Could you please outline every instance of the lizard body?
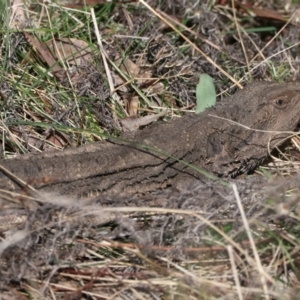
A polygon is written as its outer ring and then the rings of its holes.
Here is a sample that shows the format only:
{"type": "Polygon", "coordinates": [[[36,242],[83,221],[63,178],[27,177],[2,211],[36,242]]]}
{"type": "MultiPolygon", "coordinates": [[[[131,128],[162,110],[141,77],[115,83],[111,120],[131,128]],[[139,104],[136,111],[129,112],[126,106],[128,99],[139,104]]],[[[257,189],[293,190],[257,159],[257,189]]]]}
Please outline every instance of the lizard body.
{"type": "MultiPolygon", "coordinates": [[[[267,144],[272,149],[286,138],[288,133],[275,134],[274,132],[295,130],[300,120],[300,87],[295,83],[288,83],[284,84],[260,82],[248,85],[246,88],[213,107],[198,115],[190,114],[169,122],[159,122],[124,138],[129,142],[111,141],[97,142],[80,147],[67,149],[61,152],[24,155],[13,159],[0,161],[2,166],[29,184],[42,191],[54,191],[62,194],[87,196],[95,193],[125,195],[156,191],[170,185],[179,173],[189,174],[193,176],[199,175],[177,161],[162,154],[138,147],[130,142],[146,145],[220,176],[234,176],[253,170],[268,154],[267,144]],[[241,124],[250,128],[234,124],[230,120],[241,124]]],[[[0,189],[15,190],[19,189],[18,185],[5,174],[0,172],[0,189]]]]}

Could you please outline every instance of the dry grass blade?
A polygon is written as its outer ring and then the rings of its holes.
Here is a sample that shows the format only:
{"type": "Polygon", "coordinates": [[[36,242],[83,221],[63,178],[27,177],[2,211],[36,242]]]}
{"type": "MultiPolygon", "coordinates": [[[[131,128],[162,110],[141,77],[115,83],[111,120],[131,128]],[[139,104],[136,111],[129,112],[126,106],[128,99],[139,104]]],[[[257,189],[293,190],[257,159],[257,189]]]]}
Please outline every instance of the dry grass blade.
{"type": "Polygon", "coordinates": [[[262,286],[264,291],[264,295],[266,299],[270,299],[269,291],[268,291],[266,279],[270,279],[270,277],[265,275],[267,274],[266,273],[263,268],[261,262],[260,258],[258,254],[256,246],[253,238],[251,232],[245,213],[238,193],[237,188],[235,184],[232,185],[232,186],[237,202],[240,213],[242,217],[243,223],[249,239],[250,243],[255,259],[257,265],[257,269],[260,275],[260,278],[262,286]]]}
{"type": "Polygon", "coordinates": [[[250,73],[250,67],[248,58],[244,43],[241,35],[240,28],[239,23],[238,25],[237,19],[235,5],[235,1],[233,0],[231,0],[233,15],[234,20],[236,28],[239,38],[244,55],[246,63],[247,69],[248,69],[248,73],[250,73]]]}

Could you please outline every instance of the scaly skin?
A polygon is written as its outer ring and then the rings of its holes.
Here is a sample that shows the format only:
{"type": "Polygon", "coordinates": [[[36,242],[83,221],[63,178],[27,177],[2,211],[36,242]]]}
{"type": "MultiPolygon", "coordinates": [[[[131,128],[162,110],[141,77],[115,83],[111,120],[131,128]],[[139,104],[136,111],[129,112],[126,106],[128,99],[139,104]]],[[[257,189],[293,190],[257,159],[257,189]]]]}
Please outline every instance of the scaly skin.
{"type": "MultiPolygon", "coordinates": [[[[300,87],[295,83],[286,83],[282,84],[261,82],[248,85],[245,89],[198,115],[190,114],[169,122],[159,122],[133,134],[128,140],[128,143],[107,141],[89,144],[75,149],[67,149],[61,152],[30,155],[23,155],[17,158],[0,161],[2,166],[27,183],[42,191],[52,191],[62,194],[85,196],[95,193],[106,195],[116,194],[120,196],[124,195],[141,194],[159,190],[171,185],[180,173],[196,177],[200,175],[180,163],[159,153],[154,153],[144,148],[140,148],[130,142],[147,145],[219,176],[235,176],[252,170],[264,159],[268,156],[267,144],[272,149],[283,141],[288,133],[274,134],[279,131],[294,131],[300,120],[300,87]],[[249,129],[231,122],[230,120],[251,128],[249,129]]],[[[0,172],[0,188],[13,191],[21,189],[5,174],[0,172]]]]}

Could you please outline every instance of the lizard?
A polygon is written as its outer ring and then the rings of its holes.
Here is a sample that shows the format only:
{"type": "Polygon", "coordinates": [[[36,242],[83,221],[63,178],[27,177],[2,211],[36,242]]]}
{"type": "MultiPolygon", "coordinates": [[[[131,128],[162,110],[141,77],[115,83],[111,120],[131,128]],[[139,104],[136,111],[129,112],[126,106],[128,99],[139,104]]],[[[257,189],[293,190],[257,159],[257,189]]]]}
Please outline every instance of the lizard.
{"type": "MultiPolygon", "coordinates": [[[[161,190],[171,185],[178,179],[180,174],[199,178],[199,174],[177,160],[181,160],[212,173],[219,177],[234,177],[244,173],[251,173],[268,155],[268,146],[270,151],[282,143],[291,134],[287,132],[295,130],[300,120],[300,88],[297,83],[280,83],[256,82],[247,85],[244,89],[238,92],[199,114],[187,114],[183,117],[166,122],[160,121],[130,135],[121,135],[121,140],[109,140],[92,143],[76,148],[70,148],[60,152],[22,155],[16,158],[4,160],[0,160],[0,165],[7,170],[40,191],[54,191],[59,194],[86,197],[94,194],[109,195],[141,195],[161,190]],[[145,145],[150,146],[150,150],[145,145]]],[[[23,189],[2,170],[0,174],[0,188],[12,191],[23,189]]]]}

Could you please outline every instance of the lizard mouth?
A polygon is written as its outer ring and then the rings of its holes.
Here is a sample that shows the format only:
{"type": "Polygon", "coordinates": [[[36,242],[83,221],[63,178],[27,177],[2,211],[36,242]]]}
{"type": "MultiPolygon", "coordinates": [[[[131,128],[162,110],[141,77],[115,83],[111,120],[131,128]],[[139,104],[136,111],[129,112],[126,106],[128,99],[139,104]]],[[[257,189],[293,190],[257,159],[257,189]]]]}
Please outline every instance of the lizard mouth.
{"type": "MultiPolygon", "coordinates": [[[[245,159],[235,163],[239,165],[235,168],[234,168],[228,172],[228,177],[235,178],[240,175],[245,174],[249,175],[253,173],[259,166],[263,164],[267,165],[269,163],[274,162],[271,156],[267,156],[262,158],[255,158],[245,159]]],[[[300,161],[300,141],[298,140],[294,143],[289,139],[286,141],[277,148],[273,149],[271,153],[273,157],[278,157],[278,158],[282,157],[282,153],[286,153],[288,157],[291,157],[291,161],[300,161]]],[[[288,160],[285,155],[284,160],[288,160]]],[[[298,128],[300,129],[300,123],[298,128]]]]}

